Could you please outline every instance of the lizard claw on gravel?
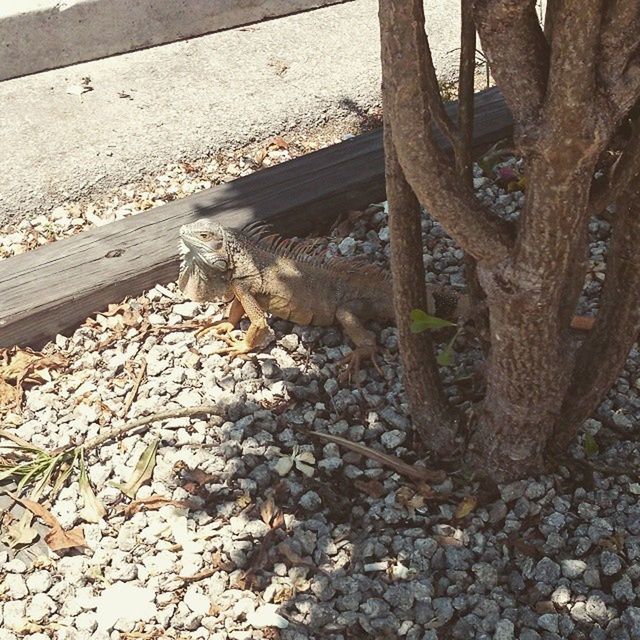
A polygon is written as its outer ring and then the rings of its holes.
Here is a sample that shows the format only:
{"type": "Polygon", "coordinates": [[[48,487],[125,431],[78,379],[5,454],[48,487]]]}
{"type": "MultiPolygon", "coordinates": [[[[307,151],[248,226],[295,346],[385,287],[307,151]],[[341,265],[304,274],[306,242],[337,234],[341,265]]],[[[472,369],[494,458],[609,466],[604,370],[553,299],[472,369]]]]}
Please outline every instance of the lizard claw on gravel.
{"type": "Polygon", "coordinates": [[[252,351],[253,347],[243,338],[241,339],[235,338],[229,335],[219,335],[218,337],[222,340],[227,343],[228,347],[222,347],[212,352],[221,355],[228,355],[232,357],[242,356],[252,351]]]}
{"type": "Polygon", "coordinates": [[[373,365],[380,375],[384,376],[381,368],[378,362],[378,353],[376,347],[364,346],[362,347],[357,347],[350,353],[343,358],[338,363],[338,367],[346,367],[340,376],[341,381],[347,380],[350,382],[353,376],[357,382],[361,363],[363,359],[370,359],[373,365]]]}
{"type": "Polygon", "coordinates": [[[221,338],[227,335],[236,328],[234,326],[231,322],[225,321],[219,321],[202,327],[195,332],[195,337],[199,339],[208,334],[213,333],[217,337],[221,338]]]}

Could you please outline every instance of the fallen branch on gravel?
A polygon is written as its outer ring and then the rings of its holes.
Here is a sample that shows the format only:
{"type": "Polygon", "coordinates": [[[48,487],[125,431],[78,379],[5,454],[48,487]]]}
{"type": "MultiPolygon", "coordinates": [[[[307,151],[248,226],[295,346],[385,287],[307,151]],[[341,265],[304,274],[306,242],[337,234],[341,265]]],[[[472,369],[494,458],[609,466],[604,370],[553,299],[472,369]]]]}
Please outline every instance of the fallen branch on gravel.
{"type": "Polygon", "coordinates": [[[24,461],[17,464],[0,464],[0,481],[9,478],[20,478],[17,489],[22,490],[25,486],[43,477],[52,478],[56,474],[65,473],[67,478],[70,473],[71,469],[60,470],[63,465],[73,465],[85,452],[93,450],[110,440],[114,440],[127,433],[131,433],[158,421],[181,417],[190,417],[195,415],[216,413],[219,409],[214,405],[199,405],[197,406],[162,411],[146,416],[128,421],[117,427],[88,440],[81,444],[69,445],[48,452],[41,450],[26,442],[21,442],[8,432],[0,431],[0,438],[8,439],[14,443],[14,447],[20,450],[24,461]]]}
{"type": "Polygon", "coordinates": [[[407,464],[395,456],[383,453],[363,445],[341,437],[315,431],[309,431],[308,433],[316,437],[321,438],[345,447],[355,452],[378,462],[382,465],[389,467],[399,474],[418,480],[438,483],[445,481],[446,475],[444,471],[437,471],[428,469],[424,467],[407,464]]]}

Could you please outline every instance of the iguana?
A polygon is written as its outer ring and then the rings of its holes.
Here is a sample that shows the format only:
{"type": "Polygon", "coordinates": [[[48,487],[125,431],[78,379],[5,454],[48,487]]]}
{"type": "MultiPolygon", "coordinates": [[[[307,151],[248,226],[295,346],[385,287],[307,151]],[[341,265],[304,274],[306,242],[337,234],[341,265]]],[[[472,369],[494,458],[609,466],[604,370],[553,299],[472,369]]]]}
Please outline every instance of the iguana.
{"type": "MultiPolygon", "coordinates": [[[[247,353],[260,345],[268,333],[266,313],[301,324],[326,326],[338,323],[355,345],[355,350],[342,361],[350,370],[358,370],[362,358],[370,358],[378,370],[375,334],[365,328],[364,322],[371,320],[391,323],[395,322],[390,273],[364,259],[338,258],[325,259],[323,250],[312,244],[283,238],[263,226],[251,225],[238,232],[205,220],[181,226],[180,230],[182,261],[178,284],[185,296],[195,301],[218,301],[231,303],[227,320],[209,326],[228,345],[217,352],[238,355],[247,353]],[[237,339],[229,335],[246,313],[251,323],[244,338],[237,339]]],[[[435,313],[433,291],[429,291],[431,300],[427,313],[435,313]]]]}

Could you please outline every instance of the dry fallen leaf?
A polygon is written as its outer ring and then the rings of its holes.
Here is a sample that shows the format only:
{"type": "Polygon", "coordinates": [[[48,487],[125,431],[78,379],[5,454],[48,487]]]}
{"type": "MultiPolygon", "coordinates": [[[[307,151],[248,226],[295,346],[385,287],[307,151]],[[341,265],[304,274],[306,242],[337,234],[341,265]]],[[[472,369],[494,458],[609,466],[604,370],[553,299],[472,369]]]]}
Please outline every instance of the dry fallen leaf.
{"type": "Polygon", "coordinates": [[[150,443],[142,453],[137,463],[133,473],[129,481],[125,483],[114,483],[115,487],[121,490],[124,494],[133,499],[141,486],[152,477],[153,472],[155,465],[156,454],[159,442],[157,438],[150,443]]]}
{"type": "Polygon", "coordinates": [[[593,327],[595,323],[595,317],[585,316],[573,316],[571,323],[571,328],[582,331],[590,331],[593,327]]]}
{"type": "Polygon", "coordinates": [[[80,467],[79,488],[79,492],[83,499],[84,505],[79,514],[82,519],[90,523],[97,523],[105,517],[107,513],[105,507],[97,498],[91,486],[85,467],[83,457],[81,457],[80,467]]]}
{"type": "Polygon", "coordinates": [[[424,496],[417,492],[412,487],[406,486],[401,486],[396,492],[396,503],[405,508],[412,515],[414,514],[416,509],[422,508],[425,504],[425,500],[424,496]]]}
{"type": "Polygon", "coordinates": [[[477,496],[470,495],[464,497],[462,501],[457,506],[454,516],[455,519],[462,519],[469,515],[476,508],[478,500],[477,496]]]}
{"type": "Polygon", "coordinates": [[[182,487],[191,494],[194,495],[198,494],[202,487],[211,482],[215,482],[217,477],[213,474],[208,473],[198,468],[190,468],[181,462],[175,464],[173,470],[175,474],[179,476],[179,481],[182,487]]]}
{"type": "Polygon", "coordinates": [[[27,348],[12,347],[0,349],[0,409],[4,409],[17,406],[21,403],[24,384],[41,384],[51,380],[50,371],[58,370],[67,366],[68,362],[66,358],[59,354],[45,355],[27,348]]]}
{"type": "Polygon", "coordinates": [[[272,496],[269,496],[260,506],[260,514],[263,522],[274,529],[284,526],[284,516],[280,508],[276,505],[272,496]]]}
{"type": "Polygon", "coordinates": [[[10,523],[6,528],[1,540],[5,544],[11,548],[30,544],[38,536],[38,532],[32,525],[33,516],[29,511],[25,511],[19,519],[10,523]]]}
{"type": "Polygon", "coordinates": [[[380,498],[385,494],[385,490],[383,485],[380,481],[376,480],[364,481],[365,480],[356,479],[353,484],[360,490],[366,493],[371,497],[376,498],[380,498]]]}
{"type": "Polygon", "coordinates": [[[50,548],[55,551],[71,548],[83,548],[87,546],[83,533],[82,527],[75,527],[67,531],[64,530],[61,525],[51,512],[42,505],[37,502],[24,498],[19,498],[17,495],[9,494],[13,499],[21,504],[35,515],[41,519],[50,527],[50,531],[45,535],[45,541],[50,548]]]}
{"type": "Polygon", "coordinates": [[[127,516],[131,516],[143,510],[156,510],[167,505],[171,505],[183,509],[188,509],[192,507],[191,502],[174,500],[173,499],[158,495],[153,495],[148,497],[135,500],[124,508],[124,514],[127,516]]]}
{"type": "Polygon", "coordinates": [[[289,147],[289,143],[286,142],[282,136],[276,135],[271,139],[270,144],[274,145],[281,149],[287,150],[289,147]]]}

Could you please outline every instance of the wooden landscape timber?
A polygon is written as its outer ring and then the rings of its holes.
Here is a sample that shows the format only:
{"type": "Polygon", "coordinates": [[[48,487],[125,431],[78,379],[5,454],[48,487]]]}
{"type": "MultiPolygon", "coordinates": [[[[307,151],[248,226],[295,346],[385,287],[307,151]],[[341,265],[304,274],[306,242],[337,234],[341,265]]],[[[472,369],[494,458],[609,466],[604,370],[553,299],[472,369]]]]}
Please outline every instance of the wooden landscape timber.
{"type": "MultiPolygon", "coordinates": [[[[178,272],[178,228],[203,216],[236,229],[255,219],[269,221],[284,235],[304,235],[319,228],[325,228],[343,211],[362,208],[385,198],[382,130],[377,130],[346,141],[130,217],[59,240],[26,253],[0,261],[0,348],[16,345],[39,347],[57,335],[71,332],[87,317],[128,296],[136,295],[156,284],[176,279],[178,272]]],[[[512,119],[499,90],[492,87],[475,95],[474,152],[476,156],[498,141],[511,135],[512,119]]],[[[446,110],[455,118],[457,103],[449,103],[446,110]]],[[[452,151],[439,135],[439,144],[448,154],[452,151]]]]}

